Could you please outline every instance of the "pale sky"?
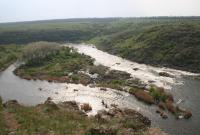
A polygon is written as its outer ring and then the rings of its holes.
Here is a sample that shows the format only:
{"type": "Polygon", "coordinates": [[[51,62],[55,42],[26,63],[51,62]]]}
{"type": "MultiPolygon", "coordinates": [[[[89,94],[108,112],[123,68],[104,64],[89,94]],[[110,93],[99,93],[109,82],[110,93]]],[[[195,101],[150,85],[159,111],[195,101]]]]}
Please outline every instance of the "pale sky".
{"type": "Polygon", "coordinates": [[[0,0],[0,22],[6,22],[27,21],[36,20],[57,19],[76,18],[109,17],[140,17],[145,16],[143,17],[152,16],[200,16],[200,0],[0,0]]]}

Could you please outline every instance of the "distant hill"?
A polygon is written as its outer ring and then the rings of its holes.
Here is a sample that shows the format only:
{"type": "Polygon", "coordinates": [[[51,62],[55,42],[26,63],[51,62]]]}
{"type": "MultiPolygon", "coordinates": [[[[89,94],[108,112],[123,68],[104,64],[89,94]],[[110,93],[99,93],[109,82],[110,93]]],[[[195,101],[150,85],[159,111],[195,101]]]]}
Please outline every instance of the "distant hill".
{"type": "Polygon", "coordinates": [[[164,66],[196,72],[200,72],[200,17],[152,17],[150,18],[101,18],[79,19],[54,20],[14,23],[8,23],[0,24],[0,44],[25,44],[30,42],[41,41],[68,42],[87,42],[96,44],[98,48],[113,54],[121,56],[130,60],[136,61],[136,62],[159,66],[164,66]]]}

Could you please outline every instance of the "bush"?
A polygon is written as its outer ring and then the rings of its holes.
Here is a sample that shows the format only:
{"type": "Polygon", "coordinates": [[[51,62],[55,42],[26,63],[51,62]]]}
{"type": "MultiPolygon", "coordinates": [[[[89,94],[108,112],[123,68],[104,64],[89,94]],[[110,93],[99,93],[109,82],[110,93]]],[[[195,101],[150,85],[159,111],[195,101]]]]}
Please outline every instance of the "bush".
{"type": "Polygon", "coordinates": [[[26,62],[26,65],[32,66],[33,65],[38,65],[42,63],[45,58],[47,59],[51,59],[51,57],[52,57],[58,53],[60,45],[56,43],[44,42],[34,42],[36,43],[31,43],[26,46],[23,50],[22,61],[26,62]]]}
{"type": "Polygon", "coordinates": [[[142,90],[138,90],[140,91],[135,92],[136,99],[137,97],[138,99],[143,101],[149,104],[153,104],[154,102],[154,98],[150,95],[151,94],[142,90]]]}
{"type": "Polygon", "coordinates": [[[159,88],[152,86],[151,87],[149,90],[150,94],[154,99],[155,100],[159,103],[161,101],[166,102],[166,101],[168,97],[166,93],[165,94],[164,90],[159,90],[159,88]]]}

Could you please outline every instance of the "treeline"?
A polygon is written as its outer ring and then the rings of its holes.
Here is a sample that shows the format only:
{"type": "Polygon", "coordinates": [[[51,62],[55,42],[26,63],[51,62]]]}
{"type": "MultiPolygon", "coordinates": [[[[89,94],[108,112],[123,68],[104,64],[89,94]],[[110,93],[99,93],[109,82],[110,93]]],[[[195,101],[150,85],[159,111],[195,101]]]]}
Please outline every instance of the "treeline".
{"type": "Polygon", "coordinates": [[[0,33],[0,44],[9,44],[13,43],[18,44],[24,44],[32,42],[42,41],[57,42],[79,42],[91,39],[93,37],[97,35],[94,32],[90,31],[72,30],[31,30],[29,31],[18,31],[6,32],[0,33]]]}
{"type": "Polygon", "coordinates": [[[140,18],[103,18],[81,19],[72,19],[58,20],[40,21],[28,22],[14,23],[0,24],[0,44],[12,44],[10,43],[19,44],[23,44],[40,41],[59,42],[83,42],[88,41],[92,39],[107,35],[116,34],[123,31],[130,31],[128,30],[134,31],[138,27],[142,28],[144,26],[149,25],[147,26],[162,24],[168,24],[170,25],[174,23],[178,24],[181,23],[195,23],[193,24],[199,23],[200,17],[152,17],[148,18],[142,17],[140,18]]]}

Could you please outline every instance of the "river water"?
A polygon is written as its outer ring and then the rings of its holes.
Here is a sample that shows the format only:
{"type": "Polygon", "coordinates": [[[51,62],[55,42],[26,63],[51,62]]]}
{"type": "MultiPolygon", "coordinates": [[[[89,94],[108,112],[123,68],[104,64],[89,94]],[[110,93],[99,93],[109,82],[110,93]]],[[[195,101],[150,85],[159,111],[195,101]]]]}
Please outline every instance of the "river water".
{"type": "Polygon", "coordinates": [[[103,99],[109,106],[113,103],[119,105],[119,107],[126,107],[130,108],[135,109],[144,115],[150,118],[152,122],[152,126],[160,127],[163,130],[171,134],[180,135],[200,135],[200,128],[198,128],[200,124],[200,105],[199,107],[200,99],[200,81],[192,79],[187,78],[183,78],[182,75],[194,75],[194,74],[182,71],[172,69],[164,68],[158,68],[137,63],[128,61],[119,57],[111,55],[107,53],[101,51],[92,46],[82,44],[74,46],[79,52],[84,53],[94,58],[97,63],[107,66],[113,69],[129,72],[133,77],[139,78],[146,83],[149,83],[149,80],[155,80],[154,84],[167,88],[174,96],[176,102],[180,99],[185,100],[181,105],[189,109],[193,112],[193,117],[188,120],[177,120],[170,114],[168,114],[169,118],[165,120],[155,113],[156,106],[149,106],[143,103],[138,101],[135,97],[129,94],[124,92],[120,92],[112,89],[108,89],[107,91],[101,91],[100,88],[91,88],[87,86],[73,84],[59,83],[50,83],[46,81],[28,81],[20,78],[14,75],[13,71],[16,67],[15,65],[11,65],[8,69],[1,73],[0,74],[0,94],[4,101],[12,99],[18,100],[21,104],[26,105],[35,105],[44,102],[48,97],[52,97],[55,102],[75,100],[81,104],[84,103],[90,103],[93,109],[89,114],[95,114],[98,110],[103,109],[107,109],[100,103],[103,99]],[[160,77],[157,73],[162,71],[168,72],[176,78],[160,77]],[[137,68],[140,69],[136,71],[132,68],[137,68]],[[74,91],[75,88],[79,91],[74,91]]]}

